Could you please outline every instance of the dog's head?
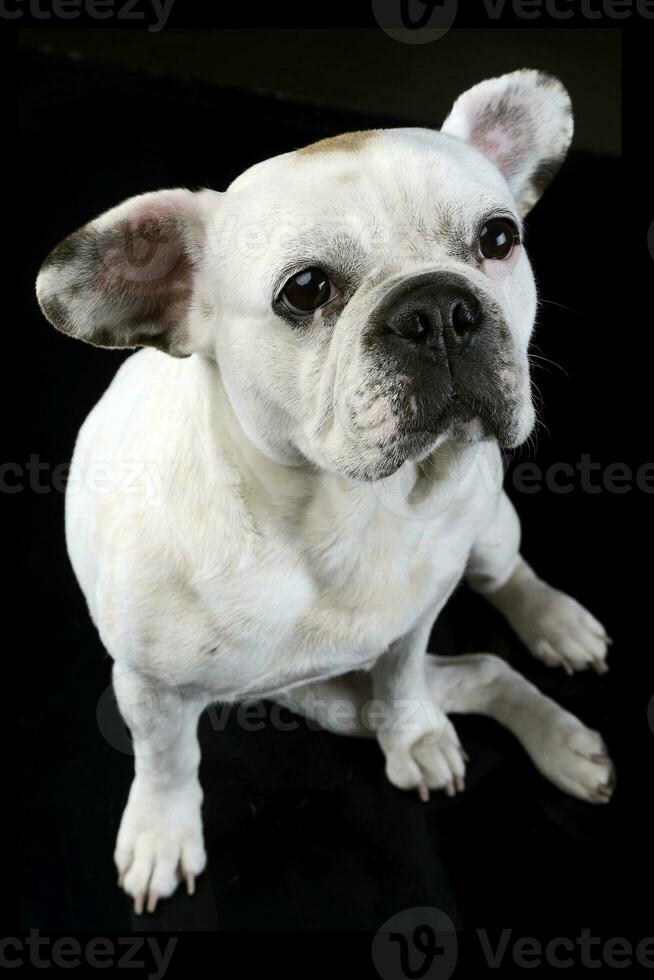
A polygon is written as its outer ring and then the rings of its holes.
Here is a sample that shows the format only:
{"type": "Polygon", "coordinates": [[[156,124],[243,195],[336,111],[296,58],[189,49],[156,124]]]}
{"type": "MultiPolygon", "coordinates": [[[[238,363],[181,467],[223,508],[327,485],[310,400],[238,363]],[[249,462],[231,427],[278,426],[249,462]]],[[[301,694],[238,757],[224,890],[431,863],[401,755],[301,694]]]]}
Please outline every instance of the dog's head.
{"type": "Polygon", "coordinates": [[[318,466],[360,480],[377,480],[397,470],[406,460],[420,459],[446,438],[468,441],[495,436],[502,446],[516,446],[528,436],[534,420],[526,352],[537,308],[534,279],[521,239],[522,220],[556,172],[569,147],[573,126],[569,97],[559,81],[535,71],[522,71],[480,83],[458,99],[440,132],[417,128],[361,131],[331,138],[257,164],[235,180],[226,192],[171,190],[135,196],[71,235],[52,251],[40,271],[36,292],[45,315],[58,329],[94,344],[111,347],[155,346],[177,357],[196,353],[216,359],[227,394],[247,434],[263,451],[280,460],[308,459],[318,466]]]}

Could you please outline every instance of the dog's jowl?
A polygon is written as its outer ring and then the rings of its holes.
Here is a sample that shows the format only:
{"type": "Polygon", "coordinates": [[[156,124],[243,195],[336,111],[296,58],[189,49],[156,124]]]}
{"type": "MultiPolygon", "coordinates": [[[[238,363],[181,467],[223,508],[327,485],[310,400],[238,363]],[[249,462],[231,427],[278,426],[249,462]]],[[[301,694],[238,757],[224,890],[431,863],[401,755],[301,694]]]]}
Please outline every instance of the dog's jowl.
{"type": "Polygon", "coordinates": [[[81,428],[73,457],[76,470],[141,462],[156,476],[157,493],[93,493],[87,484],[66,499],[66,531],[70,559],[105,647],[113,659],[115,696],[134,738],[135,774],[115,846],[119,880],[140,910],[171,894],[181,880],[191,892],[205,865],[196,731],[199,715],[207,704],[270,696],[336,731],[378,739],[391,783],[427,798],[430,791],[461,792],[466,764],[450,713],[477,712],[494,717],[517,735],[543,774],[571,795],[599,804],[610,799],[614,771],[601,738],[493,655],[426,656],[429,631],[462,576],[500,610],[535,657],[564,670],[606,669],[607,638],[600,623],[573,599],[543,582],[521,557],[519,520],[502,487],[501,448],[521,445],[534,426],[527,352],[536,312],[536,289],[522,239],[522,221],[566,155],[574,127],[568,95],[556,79],[526,70],[479,84],[458,99],[440,132],[417,128],[363,131],[335,137],[259,163],[237,178],[225,192],[167,189],[135,197],[91,221],[55,248],[40,269],[36,291],[44,314],[59,330],[98,346],[144,348],[128,358],[81,428]],[[143,703],[157,704],[143,724],[143,703]]]}

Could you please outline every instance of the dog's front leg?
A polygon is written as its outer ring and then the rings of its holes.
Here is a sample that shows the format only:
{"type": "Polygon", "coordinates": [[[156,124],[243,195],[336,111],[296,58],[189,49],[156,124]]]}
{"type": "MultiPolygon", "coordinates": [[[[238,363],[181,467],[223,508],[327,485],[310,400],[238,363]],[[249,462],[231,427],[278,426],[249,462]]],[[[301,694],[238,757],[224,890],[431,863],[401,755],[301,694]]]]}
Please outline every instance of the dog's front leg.
{"type": "Polygon", "coordinates": [[[503,492],[494,520],[473,547],[466,576],[471,587],[485,596],[505,617],[532,654],[550,666],[560,666],[569,673],[591,667],[599,673],[606,672],[607,647],[610,641],[602,624],[574,599],[540,579],[520,555],[520,525],[518,517],[507,495],[503,492]]]}
{"type": "Polygon", "coordinates": [[[376,731],[379,743],[386,757],[386,772],[391,783],[402,789],[416,789],[423,800],[429,799],[429,790],[444,789],[449,796],[464,788],[465,766],[463,752],[455,728],[429,693],[426,672],[426,651],[434,616],[426,617],[414,630],[391,645],[372,670],[372,700],[366,707],[366,725],[376,731]]]}
{"type": "Polygon", "coordinates": [[[135,910],[139,915],[147,904],[147,911],[154,911],[158,899],[171,895],[181,878],[185,879],[190,895],[194,889],[195,878],[204,868],[206,861],[203,839],[201,812],[202,792],[198,777],[200,751],[197,736],[198,718],[208,700],[198,693],[189,693],[139,671],[114,665],[113,684],[120,711],[132,734],[135,763],[135,774],[121,822],[114,856],[119,875],[119,883],[134,900],[135,910]]]}

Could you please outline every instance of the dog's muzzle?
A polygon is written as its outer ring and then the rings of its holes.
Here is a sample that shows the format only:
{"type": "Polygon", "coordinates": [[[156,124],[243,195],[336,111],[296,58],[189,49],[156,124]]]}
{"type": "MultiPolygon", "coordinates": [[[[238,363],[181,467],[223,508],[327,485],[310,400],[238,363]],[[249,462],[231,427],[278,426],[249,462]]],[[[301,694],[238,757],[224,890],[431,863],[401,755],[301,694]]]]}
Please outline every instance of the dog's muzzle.
{"type": "Polygon", "coordinates": [[[429,436],[479,420],[484,432],[497,436],[502,444],[507,444],[515,427],[517,406],[515,395],[507,390],[505,380],[514,362],[514,350],[510,332],[502,311],[494,301],[463,275],[447,271],[435,271],[412,276],[393,286],[373,310],[368,320],[364,343],[376,367],[376,375],[391,396],[399,426],[400,437],[411,438],[420,432],[428,443],[429,436]]]}

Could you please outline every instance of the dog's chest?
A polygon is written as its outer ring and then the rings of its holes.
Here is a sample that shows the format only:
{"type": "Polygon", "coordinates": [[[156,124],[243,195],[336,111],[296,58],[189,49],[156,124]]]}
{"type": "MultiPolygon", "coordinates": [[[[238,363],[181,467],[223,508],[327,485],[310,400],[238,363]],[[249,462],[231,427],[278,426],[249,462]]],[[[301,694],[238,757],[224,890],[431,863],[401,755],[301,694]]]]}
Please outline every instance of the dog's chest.
{"type": "Polygon", "coordinates": [[[439,542],[437,528],[407,525],[391,518],[357,537],[344,534],[334,542],[328,555],[309,558],[302,575],[310,589],[311,598],[296,624],[297,632],[318,647],[323,639],[331,649],[341,648],[362,656],[379,654],[392,641],[410,630],[425,611],[443,602],[463,570],[467,554],[464,541],[460,539],[452,546],[451,534],[439,542]]]}
{"type": "MultiPolygon", "coordinates": [[[[467,508],[452,507],[427,519],[409,519],[380,508],[372,520],[342,520],[340,524],[329,523],[329,533],[325,535],[324,524],[306,527],[267,548],[265,542],[249,568],[221,594],[217,619],[230,661],[230,694],[257,693],[370,665],[395,640],[409,632],[425,615],[435,617],[463,574],[480,514],[467,508]]],[[[218,650],[216,665],[220,673],[222,657],[218,650]]]]}

